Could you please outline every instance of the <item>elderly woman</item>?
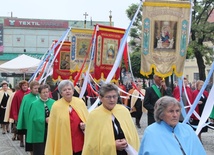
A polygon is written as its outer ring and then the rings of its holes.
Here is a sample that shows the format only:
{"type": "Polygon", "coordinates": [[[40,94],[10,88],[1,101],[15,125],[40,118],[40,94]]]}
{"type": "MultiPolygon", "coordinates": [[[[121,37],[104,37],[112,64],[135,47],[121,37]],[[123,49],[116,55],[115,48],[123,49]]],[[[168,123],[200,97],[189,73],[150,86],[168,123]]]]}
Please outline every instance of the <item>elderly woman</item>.
{"type": "Polygon", "coordinates": [[[163,155],[167,155],[171,154],[176,155],[206,155],[206,153],[200,141],[197,136],[189,125],[183,123],[179,123],[179,117],[181,112],[181,108],[180,104],[175,98],[167,96],[161,98],[156,102],[155,107],[154,115],[156,122],[149,126],[145,129],[144,133],[139,152],[139,155],[156,155],[158,154],[163,155]]]}
{"type": "Polygon", "coordinates": [[[109,83],[110,84],[104,84],[100,87],[99,94],[99,99],[101,100],[102,104],[97,108],[90,113],[86,124],[85,139],[83,151],[82,155],[127,155],[128,153],[126,152],[129,147],[127,148],[128,144],[138,151],[139,145],[139,138],[135,127],[129,112],[123,105],[117,103],[119,95],[117,86],[109,83]]]}
{"type": "Polygon", "coordinates": [[[33,155],[44,155],[44,151],[45,147],[47,133],[48,121],[50,111],[52,106],[55,101],[55,100],[49,98],[50,86],[46,84],[42,85],[40,85],[40,87],[38,89],[40,96],[36,101],[33,101],[29,108],[29,113],[27,123],[28,124],[26,140],[27,143],[31,143],[33,146],[33,155]]]}
{"type": "MultiPolygon", "coordinates": [[[[195,111],[199,114],[197,115],[201,116],[205,105],[208,97],[208,93],[205,89],[203,93],[201,96],[197,106],[196,105],[195,111]]],[[[193,91],[193,100],[195,100],[202,87],[204,83],[202,80],[198,80],[196,83],[196,90],[193,91]]],[[[191,117],[190,122],[191,125],[193,125],[197,126],[199,123],[199,121],[197,117],[193,114],[191,117]]],[[[202,132],[206,132],[208,131],[208,127],[206,126],[202,128],[202,129],[198,135],[199,138],[202,142],[201,136],[202,132]]],[[[194,130],[196,129],[194,128],[193,128],[194,130]]]]}
{"type": "Polygon", "coordinates": [[[50,114],[48,125],[48,132],[46,146],[45,151],[45,155],[81,155],[82,150],[84,141],[84,136],[83,132],[85,128],[85,124],[87,116],[88,116],[88,112],[84,102],[80,99],[76,97],[73,96],[74,90],[74,86],[72,82],[68,80],[62,80],[58,86],[59,93],[61,94],[62,98],[55,102],[52,107],[50,114]]]}
{"type": "MultiPolygon", "coordinates": [[[[24,96],[21,103],[19,111],[18,118],[17,129],[19,134],[24,134],[25,136],[25,151],[30,152],[31,155],[33,154],[33,145],[31,143],[27,143],[26,141],[28,121],[29,117],[29,110],[31,105],[33,101],[37,100],[39,97],[38,93],[38,89],[40,85],[38,81],[34,80],[35,81],[31,81],[29,85],[30,87],[30,93],[25,95],[24,96]]],[[[20,141],[20,146],[22,145],[20,141]]]]}
{"type": "MultiPolygon", "coordinates": [[[[24,95],[28,94],[30,93],[30,89],[28,89],[29,84],[28,83],[26,80],[23,80],[19,82],[19,85],[18,83],[20,89],[16,91],[13,97],[11,104],[10,116],[9,117],[15,121],[15,124],[17,124],[19,112],[21,108],[22,98],[23,100],[24,95]]],[[[26,133],[22,130],[18,130],[20,131],[17,131],[17,133],[19,136],[20,143],[20,147],[24,147],[24,144],[23,139],[24,141],[23,135],[26,133]]],[[[13,141],[15,137],[13,137],[12,139],[13,141]]]]}
{"type": "Polygon", "coordinates": [[[9,132],[9,119],[5,119],[6,109],[6,107],[11,103],[7,103],[10,101],[9,98],[12,94],[12,90],[11,92],[8,88],[8,83],[6,81],[2,81],[1,85],[2,89],[1,91],[0,89],[0,122],[2,126],[2,134],[4,134],[8,132],[9,132]]]}

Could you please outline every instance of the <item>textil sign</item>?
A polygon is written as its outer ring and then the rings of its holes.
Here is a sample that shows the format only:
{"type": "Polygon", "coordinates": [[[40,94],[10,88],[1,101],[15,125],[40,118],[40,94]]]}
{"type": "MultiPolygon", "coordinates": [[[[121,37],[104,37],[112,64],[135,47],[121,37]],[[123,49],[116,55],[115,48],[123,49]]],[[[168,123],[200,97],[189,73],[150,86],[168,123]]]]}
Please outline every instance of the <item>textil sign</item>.
{"type": "Polygon", "coordinates": [[[69,27],[68,22],[69,21],[57,20],[47,20],[31,19],[24,19],[8,18],[10,19],[5,19],[4,22],[4,26],[9,27],[20,27],[31,28],[29,27],[38,28],[50,28],[48,29],[53,28],[67,28],[69,27]]]}

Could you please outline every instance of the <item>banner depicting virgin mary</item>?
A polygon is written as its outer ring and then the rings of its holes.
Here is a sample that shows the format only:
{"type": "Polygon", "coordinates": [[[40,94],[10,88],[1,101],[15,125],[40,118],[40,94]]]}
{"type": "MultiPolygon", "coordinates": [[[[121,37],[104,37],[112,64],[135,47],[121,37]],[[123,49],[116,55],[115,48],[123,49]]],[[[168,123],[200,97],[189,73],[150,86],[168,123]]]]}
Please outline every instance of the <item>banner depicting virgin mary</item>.
{"type": "Polygon", "coordinates": [[[145,76],[150,75],[154,70],[154,73],[162,77],[166,77],[171,75],[174,70],[174,74],[179,77],[183,75],[183,69],[186,56],[189,35],[190,19],[190,10],[191,6],[190,2],[184,1],[174,1],[176,0],[168,1],[164,1],[146,0],[143,4],[142,32],[141,67],[141,74],[145,76]]]}
{"type": "MultiPolygon", "coordinates": [[[[61,43],[56,47],[54,52],[55,56],[57,54],[56,59],[54,60],[53,69],[53,74],[52,76],[53,80],[59,80],[68,79],[72,79],[73,76],[71,71],[70,73],[70,60],[71,62],[70,54],[70,50],[71,42],[67,41],[66,40],[63,44],[61,43]],[[59,50],[58,54],[57,52],[59,50]],[[61,45],[61,49],[60,47],[61,45]]],[[[57,42],[56,40],[55,43],[57,42]]]]}

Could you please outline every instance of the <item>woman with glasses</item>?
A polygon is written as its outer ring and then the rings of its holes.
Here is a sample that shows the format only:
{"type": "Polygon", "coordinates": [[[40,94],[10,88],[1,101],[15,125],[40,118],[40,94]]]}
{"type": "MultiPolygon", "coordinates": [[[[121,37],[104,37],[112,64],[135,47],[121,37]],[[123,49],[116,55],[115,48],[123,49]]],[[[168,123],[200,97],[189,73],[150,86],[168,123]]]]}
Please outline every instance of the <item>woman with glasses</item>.
{"type": "Polygon", "coordinates": [[[39,98],[37,100],[33,101],[30,107],[29,108],[29,113],[27,121],[28,125],[27,131],[26,142],[32,144],[33,148],[33,155],[44,155],[44,152],[47,134],[48,124],[49,115],[52,105],[56,101],[50,98],[49,99],[50,87],[50,86],[46,84],[42,85],[40,85],[38,89],[39,94],[39,98]]]}
{"type": "Polygon", "coordinates": [[[86,125],[85,136],[85,140],[82,155],[128,155],[127,150],[131,147],[138,151],[139,145],[139,138],[135,127],[132,119],[129,112],[126,107],[120,104],[117,104],[118,96],[119,98],[118,88],[116,85],[108,83],[109,84],[104,84],[100,87],[99,94],[99,99],[101,100],[102,104],[97,108],[90,113],[86,125]]]}
{"type": "Polygon", "coordinates": [[[139,155],[195,155],[207,155],[199,139],[190,126],[184,123],[179,123],[179,119],[181,112],[181,106],[179,102],[175,98],[167,96],[161,97],[163,98],[158,99],[155,105],[154,110],[154,117],[156,122],[150,125],[145,129],[140,148],[139,155]]]}

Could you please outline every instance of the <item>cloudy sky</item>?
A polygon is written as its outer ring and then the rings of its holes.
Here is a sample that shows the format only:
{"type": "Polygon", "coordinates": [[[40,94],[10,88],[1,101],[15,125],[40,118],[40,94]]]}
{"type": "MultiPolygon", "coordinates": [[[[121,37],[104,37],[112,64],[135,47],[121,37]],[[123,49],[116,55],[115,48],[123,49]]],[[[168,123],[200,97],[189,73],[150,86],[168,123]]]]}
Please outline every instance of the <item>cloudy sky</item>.
{"type": "Polygon", "coordinates": [[[86,11],[88,15],[86,20],[90,20],[91,16],[93,21],[109,21],[109,12],[111,9],[113,18],[112,19],[115,27],[127,28],[130,22],[126,14],[126,10],[132,3],[139,4],[140,0],[58,0],[60,1],[52,0],[37,0],[33,1],[27,0],[3,0],[1,3],[0,16],[11,16],[11,11],[13,16],[14,17],[23,18],[50,19],[54,19],[77,20],[85,20],[84,15],[83,15],[86,11]]]}

